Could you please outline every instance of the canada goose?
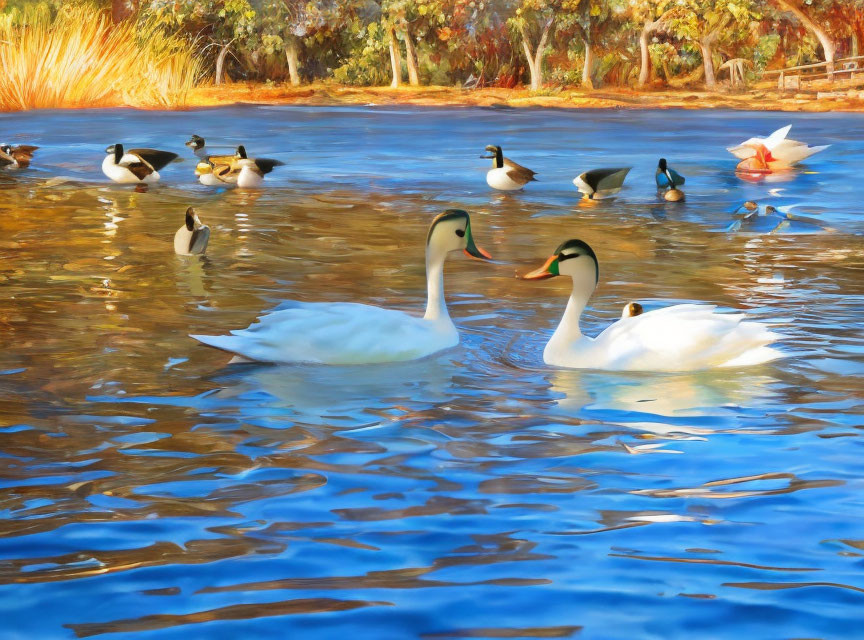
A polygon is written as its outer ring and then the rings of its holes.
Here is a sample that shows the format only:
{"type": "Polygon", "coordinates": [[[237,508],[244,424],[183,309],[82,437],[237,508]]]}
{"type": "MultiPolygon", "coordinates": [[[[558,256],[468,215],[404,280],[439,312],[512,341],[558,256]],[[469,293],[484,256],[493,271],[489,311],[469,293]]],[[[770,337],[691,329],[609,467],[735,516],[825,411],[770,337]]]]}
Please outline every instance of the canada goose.
{"type": "Polygon", "coordinates": [[[193,207],[188,207],[185,214],[185,224],[179,228],[175,234],[174,241],[175,254],[184,255],[203,254],[206,250],[210,234],[210,228],[206,225],[202,224],[198,216],[193,207]]]}
{"type": "Polygon", "coordinates": [[[124,153],[124,146],[118,143],[108,146],[105,150],[107,154],[102,164],[103,173],[115,182],[122,183],[150,183],[158,181],[160,177],[158,171],[179,157],[175,153],[145,148],[132,149],[124,153]]]}
{"type": "Polygon", "coordinates": [[[601,199],[609,197],[619,192],[630,169],[629,167],[626,168],[605,168],[590,170],[581,174],[572,181],[580,192],[584,194],[590,199],[601,199]]]}
{"type": "Polygon", "coordinates": [[[506,191],[518,190],[523,188],[529,181],[536,181],[535,172],[504,157],[501,146],[487,145],[484,150],[493,154],[480,158],[493,159],[493,168],[488,171],[486,176],[487,184],[494,189],[506,191]]]}
{"type": "Polygon", "coordinates": [[[237,176],[237,186],[243,188],[252,188],[259,187],[263,181],[264,176],[272,171],[274,167],[284,165],[284,163],[278,160],[265,158],[248,158],[245,147],[241,145],[237,147],[237,151],[231,167],[233,171],[239,169],[237,176]]]}
{"type": "Polygon", "coordinates": [[[28,167],[35,151],[40,147],[29,145],[19,145],[14,147],[9,144],[4,144],[0,146],[0,166],[11,168],[24,168],[28,167]]]}

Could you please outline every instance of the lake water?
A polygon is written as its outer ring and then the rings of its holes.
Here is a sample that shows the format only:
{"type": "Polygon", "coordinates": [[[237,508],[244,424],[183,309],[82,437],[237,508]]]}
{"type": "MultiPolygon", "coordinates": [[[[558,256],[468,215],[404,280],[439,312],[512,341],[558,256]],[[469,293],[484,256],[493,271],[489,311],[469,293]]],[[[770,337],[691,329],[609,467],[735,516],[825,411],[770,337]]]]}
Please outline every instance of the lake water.
{"type": "Polygon", "coordinates": [[[724,112],[245,107],[169,113],[110,110],[0,114],[0,137],[41,146],[30,171],[0,173],[0,638],[21,638],[337,638],[345,634],[378,640],[464,638],[833,638],[859,635],[864,605],[864,449],[862,445],[864,217],[861,201],[864,115],[724,112]],[[495,265],[454,257],[447,264],[446,285],[451,312],[462,335],[461,346],[422,362],[361,367],[227,365],[227,356],[186,337],[244,327],[281,300],[357,301],[421,312],[425,298],[423,242],[431,217],[450,206],[469,210],[476,241],[496,257],[495,265]],[[584,320],[591,335],[602,330],[630,299],[649,307],[700,300],[777,325],[786,359],[756,368],[662,375],[557,370],[542,364],[542,349],[564,309],[568,281],[520,282],[513,274],[537,267],[559,243],[574,236],[590,242],[600,258],[601,281],[584,320]],[[194,133],[226,146],[245,143],[251,154],[283,159],[260,192],[216,191],[197,185],[185,140],[194,133]],[[778,182],[749,183],[738,178],[726,147],[791,123],[793,138],[833,146],[778,182]],[[176,150],[185,159],[162,170],[163,181],[145,193],[107,182],[99,169],[105,146],[114,142],[176,150]],[[502,144],[506,155],[540,173],[524,194],[493,194],[484,182],[486,144],[502,144]],[[570,180],[584,169],[633,166],[619,199],[595,204],[579,201],[570,180]],[[732,209],[749,198],[817,221],[816,226],[747,227],[728,234],[732,209]],[[206,258],[174,256],[171,239],[191,204],[213,231],[206,258]],[[656,198],[652,177],[660,155],[687,178],[687,203],[667,206],[656,198]]]}

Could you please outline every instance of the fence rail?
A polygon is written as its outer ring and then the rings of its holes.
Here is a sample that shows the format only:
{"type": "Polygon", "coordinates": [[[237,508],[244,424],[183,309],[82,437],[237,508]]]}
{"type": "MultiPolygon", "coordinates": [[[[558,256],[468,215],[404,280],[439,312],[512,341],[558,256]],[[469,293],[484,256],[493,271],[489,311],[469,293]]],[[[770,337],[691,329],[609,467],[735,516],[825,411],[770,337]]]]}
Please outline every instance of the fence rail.
{"type": "Polygon", "coordinates": [[[763,71],[762,77],[778,75],[778,89],[781,94],[787,89],[796,89],[800,88],[802,80],[813,80],[827,78],[829,82],[833,82],[836,76],[848,74],[850,79],[860,73],[864,78],[864,54],[835,60],[831,62],[823,62],[805,65],[800,65],[777,70],[763,71]],[[805,73],[817,69],[825,69],[824,73],[805,73]],[[863,66],[858,66],[860,61],[863,66]]]}

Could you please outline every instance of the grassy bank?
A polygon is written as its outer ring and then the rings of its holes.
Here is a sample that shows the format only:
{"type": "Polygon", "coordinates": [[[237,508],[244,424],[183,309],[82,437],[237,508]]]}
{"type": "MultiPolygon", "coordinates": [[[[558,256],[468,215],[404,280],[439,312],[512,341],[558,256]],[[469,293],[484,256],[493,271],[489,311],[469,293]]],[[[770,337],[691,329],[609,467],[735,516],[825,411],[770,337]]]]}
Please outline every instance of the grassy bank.
{"type": "Polygon", "coordinates": [[[0,110],[12,111],[39,108],[122,106],[173,108],[184,106],[187,95],[201,75],[200,58],[184,39],[164,33],[154,21],[112,25],[109,13],[92,6],[72,4],[53,15],[45,6],[36,5],[25,10],[0,14],[0,110]]]}
{"type": "Polygon", "coordinates": [[[818,112],[839,111],[864,111],[864,98],[859,98],[857,91],[841,97],[817,98],[817,94],[801,93],[780,97],[776,90],[767,86],[740,93],[724,93],[682,89],[674,90],[640,91],[622,88],[590,91],[567,89],[532,92],[526,89],[510,89],[496,88],[465,90],[449,87],[357,87],[326,83],[295,87],[290,85],[278,86],[253,83],[235,83],[218,86],[198,86],[190,92],[187,102],[189,106],[216,106],[240,103],[269,104],[324,105],[378,104],[391,105],[446,106],[544,107],[563,108],[660,108],[766,110],[818,112]]]}

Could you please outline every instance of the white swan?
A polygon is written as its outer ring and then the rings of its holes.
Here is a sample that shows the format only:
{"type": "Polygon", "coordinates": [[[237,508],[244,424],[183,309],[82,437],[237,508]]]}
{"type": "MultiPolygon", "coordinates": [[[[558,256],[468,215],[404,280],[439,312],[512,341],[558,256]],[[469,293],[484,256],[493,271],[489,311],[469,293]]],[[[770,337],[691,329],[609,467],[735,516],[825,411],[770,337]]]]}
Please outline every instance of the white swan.
{"type": "Polygon", "coordinates": [[[469,215],[463,210],[449,210],[434,218],[427,237],[426,262],[428,300],[425,314],[422,318],[399,311],[355,303],[307,303],[291,301],[262,317],[247,329],[232,331],[230,336],[191,335],[198,341],[240,356],[244,360],[277,363],[303,362],[342,365],[406,361],[421,358],[458,344],[459,334],[448,313],[443,290],[443,269],[447,254],[462,249],[467,255],[482,259],[490,259],[489,255],[473,243],[469,215]]]}
{"type": "Polygon", "coordinates": [[[764,146],[770,154],[777,168],[786,168],[794,166],[814,154],[827,149],[830,145],[809,147],[806,143],[786,138],[791,128],[791,124],[777,130],[766,138],[753,137],[738,145],[727,149],[731,153],[742,160],[755,156],[760,146],[764,146]]]}
{"type": "Polygon", "coordinates": [[[762,324],[743,321],[744,314],[718,314],[712,305],[690,304],[676,305],[631,316],[624,315],[595,338],[583,336],[579,324],[580,317],[598,282],[599,270],[596,254],[582,240],[569,240],[561,245],[542,267],[525,275],[523,279],[539,279],[560,275],[571,276],[573,289],[562,320],[544,350],[543,358],[547,364],[570,368],[633,371],[690,371],[710,368],[753,365],[771,361],[782,354],[767,345],[780,338],[762,324]]]}

